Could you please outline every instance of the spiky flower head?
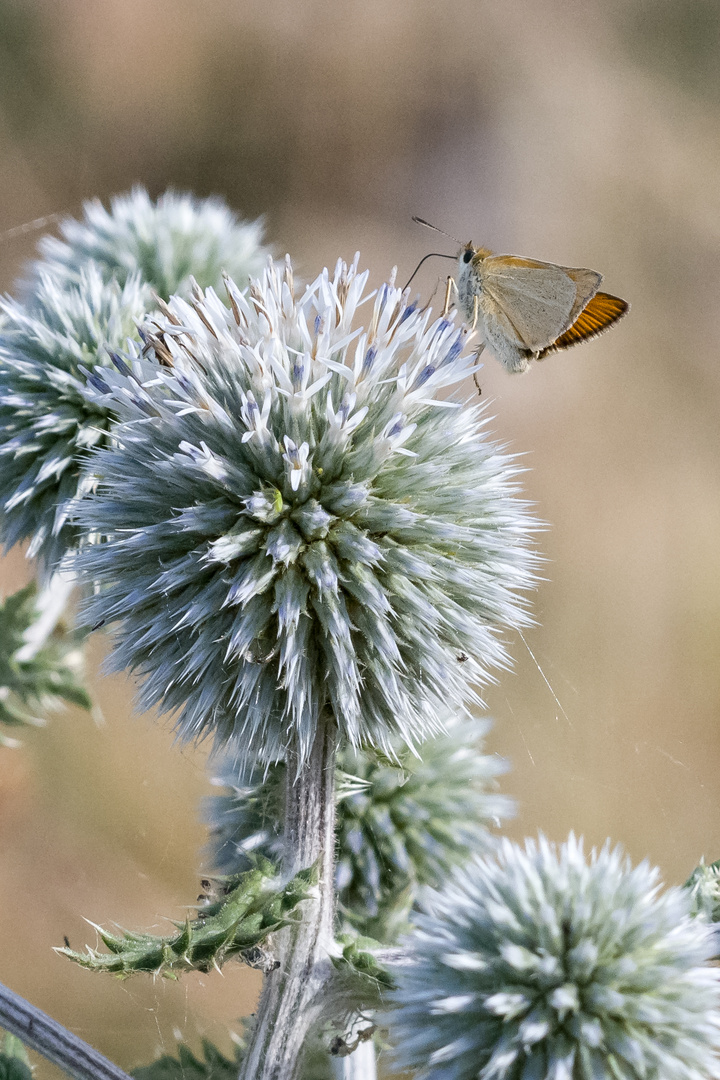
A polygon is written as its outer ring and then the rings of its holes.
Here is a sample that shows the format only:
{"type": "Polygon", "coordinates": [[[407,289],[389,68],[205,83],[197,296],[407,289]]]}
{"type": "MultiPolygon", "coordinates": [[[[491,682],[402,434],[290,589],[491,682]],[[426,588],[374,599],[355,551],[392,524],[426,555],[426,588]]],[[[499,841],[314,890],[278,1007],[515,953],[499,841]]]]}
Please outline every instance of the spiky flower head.
{"type": "Polygon", "coordinates": [[[380,288],[362,326],[352,327],[369,276],[341,263],[297,296],[289,262],[270,266],[246,297],[229,281],[230,308],[210,290],[189,303],[174,297],[166,318],[148,329],[147,343],[111,372],[93,372],[94,399],[118,414],[117,446],[97,454],[98,494],[79,505],[79,520],[88,531],[108,539],[85,550],[84,571],[98,586],[87,618],[120,623],[113,661],[144,675],[140,705],[178,711],[178,729],[185,737],[213,736],[245,760],[279,760],[289,748],[300,765],[306,760],[322,716],[329,716],[350,745],[370,744],[392,754],[397,743],[412,745],[440,729],[449,702],[465,703],[507,657],[497,629],[526,620],[520,592],[531,583],[530,517],[514,493],[518,466],[486,437],[480,406],[442,399],[439,392],[463,379],[472,361],[462,358],[462,331],[413,307],[392,283],[380,288]]]}
{"type": "MultiPolygon", "coordinates": [[[[483,754],[477,742],[490,723],[476,721],[453,725],[449,732],[424,742],[420,757],[401,749],[397,764],[366,751],[341,748],[337,758],[336,893],[342,916],[362,933],[381,940],[389,940],[404,921],[421,885],[439,886],[453,866],[469,858],[474,852],[487,851],[495,841],[488,829],[512,812],[512,801],[496,791],[496,777],[507,769],[505,761],[496,754],[483,754]]],[[[238,784],[230,761],[214,783],[227,787],[227,792],[207,799],[206,818],[211,829],[209,851],[213,867],[226,875],[247,871],[258,854],[277,861],[282,856],[285,768],[281,763],[266,771],[258,767],[250,783],[238,784]]]]}
{"type": "Polygon", "coordinates": [[[690,918],[688,892],[675,888],[659,892],[659,872],[645,862],[634,868],[618,849],[604,848],[586,858],[581,843],[572,836],[559,848],[544,839],[527,841],[524,848],[503,840],[497,859],[479,858],[458,873],[445,890],[429,895],[410,944],[416,961],[400,969],[391,1026],[398,1068],[418,1067],[417,1077],[441,1080],[661,1080],[718,1077],[720,972],[703,964],[712,953],[705,921],[690,918]]]}
{"type": "Polygon", "coordinates": [[[78,540],[77,528],[69,521],[71,507],[88,487],[84,475],[86,450],[103,443],[111,418],[107,408],[85,396],[85,378],[80,369],[110,364],[108,349],[124,348],[128,335],[136,334],[136,320],[143,320],[152,304],[151,289],[132,275],[121,285],[116,282],[105,283],[97,267],[90,263],[79,275],[76,285],[63,285],[45,271],[39,275],[32,306],[27,307],[11,299],[0,300],[0,537],[6,550],[21,541],[30,540],[28,556],[39,558],[44,569],[52,568],[78,540]]]}
{"type": "Polygon", "coordinates": [[[223,271],[242,284],[261,271],[267,252],[262,243],[262,221],[246,222],[239,220],[222,199],[217,197],[202,199],[168,190],[154,202],[143,187],[135,187],[131,192],[112,198],[108,211],[98,199],[86,202],[82,219],[67,218],[60,223],[61,238],[45,236],[39,246],[43,260],[35,265],[34,276],[39,272],[49,273],[61,284],[77,284],[89,260],[97,264],[105,282],[114,279],[123,284],[132,276],[138,276],[165,299],[174,293],[190,295],[192,277],[203,287],[221,287],[223,271]]]}

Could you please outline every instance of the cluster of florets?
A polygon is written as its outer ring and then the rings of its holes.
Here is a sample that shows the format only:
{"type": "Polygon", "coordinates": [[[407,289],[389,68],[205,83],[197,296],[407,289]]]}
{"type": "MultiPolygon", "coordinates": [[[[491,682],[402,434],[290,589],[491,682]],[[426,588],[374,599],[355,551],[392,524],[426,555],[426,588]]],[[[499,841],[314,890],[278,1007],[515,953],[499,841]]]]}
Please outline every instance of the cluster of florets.
{"type": "Polygon", "coordinates": [[[188,302],[177,298],[145,333],[145,346],[116,361],[115,371],[90,374],[95,401],[119,416],[115,448],[95,456],[99,493],[78,508],[81,525],[107,541],[87,549],[84,570],[98,583],[89,619],[120,622],[114,662],[144,674],[141,705],[179,711],[179,730],[191,738],[212,733],[246,759],[278,760],[291,744],[301,764],[311,747],[321,714],[331,714],[340,737],[355,747],[367,742],[389,754],[441,730],[449,699],[461,706],[506,658],[497,629],[525,622],[523,591],[532,583],[531,518],[514,493],[518,467],[485,436],[481,407],[439,396],[466,376],[472,362],[462,357],[463,333],[449,321],[415,309],[392,283],[378,290],[365,327],[353,325],[368,277],[341,263],[297,296],[289,263],[270,266],[247,296],[228,280],[229,308],[210,290],[188,302]]]}
{"type": "Polygon", "coordinates": [[[84,370],[110,363],[108,349],[124,348],[128,337],[136,334],[136,321],[144,318],[151,304],[151,290],[133,275],[122,284],[105,282],[97,267],[90,263],[74,285],[61,285],[48,273],[39,274],[31,306],[8,299],[0,302],[0,412],[0,535],[6,549],[21,541],[30,540],[29,557],[38,557],[44,568],[55,566],[78,541],[77,529],[70,520],[72,505],[87,491],[88,483],[84,476],[86,451],[104,441],[111,419],[108,409],[86,399],[84,370]]]}
{"type": "Polygon", "coordinates": [[[395,1013],[391,1018],[398,1067],[420,1069],[416,1076],[446,1080],[533,1080],[540,1078],[586,1080],[607,1077],[641,1080],[675,1077],[696,1080],[720,1075],[717,1053],[720,1046],[718,970],[702,964],[713,952],[707,924],[689,917],[689,894],[678,888],[659,893],[658,872],[645,863],[633,868],[618,850],[607,847],[585,859],[581,845],[572,836],[566,845],[527,841],[524,849],[503,840],[497,858],[478,858],[457,873],[446,889],[428,896],[409,943],[414,961],[399,970],[395,1013]]]}
{"type": "Polygon", "coordinates": [[[105,281],[117,281],[122,285],[130,276],[138,276],[165,300],[173,294],[189,295],[193,279],[202,287],[221,287],[223,274],[227,273],[244,286],[249,277],[260,273],[268,252],[263,246],[262,221],[245,222],[240,220],[220,197],[199,199],[188,194],[168,191],[153,202],[144,188],[136,187],[130,193],[113,197],[108,211],[98,199],[85,203],[83,219],[66,218],[59,224],[61,238],[46,236],[39,245],[43,260],[32,269],[34,281],[41,273],[50,273],[60,286],[79,283],[89,262],[94,262],[105,281]]]}
{"type": "MultiPolygon", "coordinates": [[[[496,842],[489,829],[512,812],[512,801],[496,791],[496,777],[507,769],[505,761],[496,754],[483,754],[477,743],[489,724],[477,721],[451,725],[449,733],[424,742],[421,758],[404,749],[398,753],[399,761],[379,760],[373,752],[340,748],[337,763],[337,855],[335,879],[340,915],[362,933],[385,941],[393,938],[404,922],[421,885],[439,885],[452,867],[496,842]]],[[[230,762],[214,782],[227,788],[226,793],[208,798],[206,816],[211,832],[209,854],[214,868],[227,875],[248,870],[258,854],[277,861],[282,855],[285,767],[281,764],[258,770],[247,783],[238,782],[230,762]]]]}
{"type": "Polygon", "coordinates": [[[83,221],[68,218],[59,225],[64,240],[46,236],[39,245],[45,258],[33,263],[22,301],[0,300],[0,538],[5,548],[29,539],[28,556],[38,558],[43,571],[55,568],[80,537],[69,519],[74,505],[91,483],[86,476],[87,450],[105,443],[113,411],[83,397],[85,377],[80,371],[110,364],[109,352],[126,349],[128,337],[138,341],[137,326],[157,307],[157,297],[166,298],[174,291],[188,292],[190,274],[206,285],[220,285],[224,267],[243,280],[259,270],[267,254],[261,245],[261,223],[241,223],[220,199],[201,200],[168,192],[154,204],[145,191],[137,188],[130,195],[115,197],[108,212],[99,201],[86,204],[83,221]]]}

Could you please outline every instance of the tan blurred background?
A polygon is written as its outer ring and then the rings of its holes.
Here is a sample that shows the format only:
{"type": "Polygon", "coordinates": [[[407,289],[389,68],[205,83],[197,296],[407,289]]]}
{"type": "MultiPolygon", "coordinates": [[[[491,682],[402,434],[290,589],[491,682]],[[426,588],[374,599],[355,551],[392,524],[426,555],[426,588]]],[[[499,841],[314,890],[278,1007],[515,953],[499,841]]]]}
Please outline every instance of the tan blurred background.
{"type": "MultiPolygon", "coordinates": [[[[720,763],[720,511],[718,288],[720,284],[720,7],[716,0],[458,0],[450,5],[431,0],[262,0],[0,0],[0,231],[142,182],[156,195],[168,186],[223,195],[246,216],[265,214],[269,239],[308,275],[359,248],[377,283],[395,262],[404,276],[437,241],[409,220],[416,212],[458,236],[502,250],[604,271],[608,288],[633,302],[631,317],[602,339],[549,359],[523,377],[508,377],[490,357],[480,378],[498,437],[526,456],[525,489],[550,529],[540,538],[548,575],[534,602],[539,627],[526,635],[542,674],[519,639],[511,643],[517,669],[487,696],[496,724],[491,746],[512,759],[504,787],[521,802],[512,836],[543,830],[559,840],[573,827],[595,845],[610,835],[638,859],[649,855],[670,882],[681,882],[700,859],[720,857],[717,778],[720,763]]],[[[67,934],[74,947],[95,938],[81,917],[133,927],[162,926],[195,899],[202,834],[196,803],[208,790],[202,753],[173,745],[171,733],[131,710],[131,687],[92,676],[104,723],[80,713],[62,712],[15,751],[0,749],[0,978],[130,1068],[173,1046],[174,1028],[196,1045],[202,1033],[228,1047],[227,1026],[251,1007],[257,983],[240,967],[170,985],[138,979],[123,983],[73,969],[50,951],[67,934]]],[[[10,290],[37,237],[0,238],[0,286],[10,290]]],[[[29,571],[15,553],[0,566],[4,591],[18,587],[29,571]]],[[[428,296],[446,266],[429,263],[418,285],[428,296]]],[[[96,672],[103,643],[95,642],[91,655],[96,672]]]]}

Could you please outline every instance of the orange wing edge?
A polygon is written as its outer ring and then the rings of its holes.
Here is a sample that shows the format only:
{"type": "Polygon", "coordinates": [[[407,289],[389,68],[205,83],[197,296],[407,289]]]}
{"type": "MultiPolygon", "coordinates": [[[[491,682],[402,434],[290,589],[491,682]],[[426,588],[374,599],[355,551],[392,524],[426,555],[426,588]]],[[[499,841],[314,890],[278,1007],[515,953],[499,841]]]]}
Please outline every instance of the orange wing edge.
{"type": "Polygon", "coordinates": [[[630,305],[620,298],[603,292],[597,292],[580,313],[574,323],[550,345],[543,349],[535,359],[542,360],[546,356],[555,352],[561,351],[581,342],[597,337],[616,323],[629,311],[630,305]]]}

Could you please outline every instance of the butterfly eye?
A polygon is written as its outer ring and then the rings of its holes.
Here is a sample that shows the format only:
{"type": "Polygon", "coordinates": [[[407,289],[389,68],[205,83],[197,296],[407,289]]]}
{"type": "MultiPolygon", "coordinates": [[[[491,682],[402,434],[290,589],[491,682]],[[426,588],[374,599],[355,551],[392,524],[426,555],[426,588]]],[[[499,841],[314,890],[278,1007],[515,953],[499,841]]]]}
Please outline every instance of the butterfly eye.
{"type": "Polygon", "coordinates": [[[471,247],[465,250],[463,257],[463,262],[467,264],[472,260],[474,252],[471,247]]]}

